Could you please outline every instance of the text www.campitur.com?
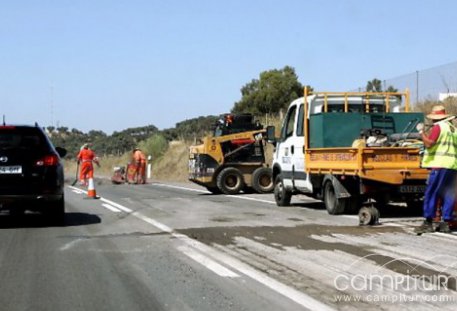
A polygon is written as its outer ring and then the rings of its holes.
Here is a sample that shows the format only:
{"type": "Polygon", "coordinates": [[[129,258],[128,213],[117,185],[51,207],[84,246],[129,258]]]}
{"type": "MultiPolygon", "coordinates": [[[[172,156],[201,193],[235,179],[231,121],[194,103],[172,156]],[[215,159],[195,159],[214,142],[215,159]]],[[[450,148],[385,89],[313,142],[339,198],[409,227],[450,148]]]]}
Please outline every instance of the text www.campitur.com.
{"type": "Polygon", "coordinates": [[[394,295],[378,295],[374,294],[366,295],[345,295],[335,295],[334,300],[336,303],[341,302],[372,302],[395,303],[420,302],[457,302],[457,297],[446,295],[408,295],[404,294],[394,295]]]}

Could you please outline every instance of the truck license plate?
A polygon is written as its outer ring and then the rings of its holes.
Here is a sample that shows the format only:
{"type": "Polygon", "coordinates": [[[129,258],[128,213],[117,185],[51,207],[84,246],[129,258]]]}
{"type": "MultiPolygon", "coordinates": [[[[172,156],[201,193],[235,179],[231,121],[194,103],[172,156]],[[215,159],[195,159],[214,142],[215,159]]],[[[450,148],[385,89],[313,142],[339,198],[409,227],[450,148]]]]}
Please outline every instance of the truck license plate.
{"type": "Polygon", "coordinates": [[[403,193],[424,193],[425,191],[425,185],[403,185],[401,186],[400,187],[400,192],[403,193]]]}

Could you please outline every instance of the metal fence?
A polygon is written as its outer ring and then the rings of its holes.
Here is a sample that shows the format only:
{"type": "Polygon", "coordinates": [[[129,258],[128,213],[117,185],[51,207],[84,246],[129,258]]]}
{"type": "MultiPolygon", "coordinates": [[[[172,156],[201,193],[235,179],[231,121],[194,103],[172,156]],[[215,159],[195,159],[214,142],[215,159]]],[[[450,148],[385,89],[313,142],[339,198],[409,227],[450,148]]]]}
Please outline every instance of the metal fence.
{"type": "MultiPolygon", "coordinates": [[[[407,87],[410,91],[412,104],[421,103],[425,101],[433,101],[442,100],[449,96],[457,97],[457,62],[447,64],[423,70],[419,70],[413,73],[407,74],[390,79],[382,80],[382,87],[385,91],[389,86],[392,86],[400,91],[404,91],[407,87]]],[[[358,89],[361,91],[365,91],[365,86],[358,89]]]]}

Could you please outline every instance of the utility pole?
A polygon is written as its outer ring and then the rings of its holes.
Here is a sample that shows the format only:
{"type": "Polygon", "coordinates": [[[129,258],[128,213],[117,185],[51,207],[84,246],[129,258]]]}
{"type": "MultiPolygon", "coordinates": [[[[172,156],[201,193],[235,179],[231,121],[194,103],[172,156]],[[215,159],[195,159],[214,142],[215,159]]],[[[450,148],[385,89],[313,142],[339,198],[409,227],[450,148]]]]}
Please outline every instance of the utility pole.
{"type": "Polygon", "coordinates": [[[55,127],[54,126],[54,94],[54,86],[52,83],[50,86],[51,99],[50,100],[50,106],[51,122],[51,126],[55,127]]]}

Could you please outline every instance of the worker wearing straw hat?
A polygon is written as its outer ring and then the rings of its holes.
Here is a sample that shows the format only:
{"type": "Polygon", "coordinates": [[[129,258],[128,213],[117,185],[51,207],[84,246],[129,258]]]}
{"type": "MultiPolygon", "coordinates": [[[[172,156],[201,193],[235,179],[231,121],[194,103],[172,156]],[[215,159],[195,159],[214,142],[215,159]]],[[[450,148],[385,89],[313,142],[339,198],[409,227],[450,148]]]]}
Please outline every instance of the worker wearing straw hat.
{"type": "Polygon", "coordinates": [[[419,124],[417,128],[422,137],[425,148],[425,152],[422,161],[422,167],[429,168],[430,172],[425,193],[423,211],[425,220],[422,225],[416,228],[416,233],[420,234],[428,232],[433,232],[433,218],[435,217],[437,205],[441,202],[442,208],[443,222],[440,223],[439,230],[446,233],[450,233],[449,222],[453,220],[453,213],[456,196],[457,162],[457,130],[450,120],[451,116],[445,112],[445,106],[437,105],[432,108],[431,113],[425,116],[433,122],[433,126],[428,135],[424,132],[424,128],[423,124],[419,124]]]}

